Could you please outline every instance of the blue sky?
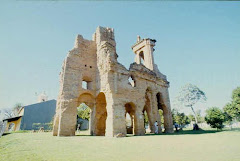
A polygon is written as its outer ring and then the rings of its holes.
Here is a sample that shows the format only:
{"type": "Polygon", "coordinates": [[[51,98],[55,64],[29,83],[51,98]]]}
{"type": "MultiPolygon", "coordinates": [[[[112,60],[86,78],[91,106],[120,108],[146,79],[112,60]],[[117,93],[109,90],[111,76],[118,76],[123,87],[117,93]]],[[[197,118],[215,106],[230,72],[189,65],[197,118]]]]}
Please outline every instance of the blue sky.
{"type": "Polygon", "coordinates": [[[15,2],[0,2],[0,108],[5,108],[12,107],[19,102],[25,105],[35,103],[37,99],[35,92],[40,93],[45,90],[50,99],[56,99],[59,88],[59,74],[62,63],[67,54],[67,52],[73,48],[74,41],[76,34],[82,34],[84,38],[91,39],[94,32],[97,26],[114,27],[117,45],[118,61],[127,67],[134,61],[134,55],[130,48],[136,41],[137,34],[144,38],[149,37],[157,40],[154,56],[157,64],[161,72],[167,75],[170,85],[170,97],[172,102],[179,91],[180,87],[187,83],[191,83],[196,85],[205,92],[208,99],[206,103],[201,106],[206,108],[213,106],[223,107],[230,100],[232,90],[240,85],[240,4],[237,2],[184,2],[168,1],[156,2],[152,1],[148,2],[90,2],[44,1],[40,2],[28,1],[19,1],[15,2]]]}

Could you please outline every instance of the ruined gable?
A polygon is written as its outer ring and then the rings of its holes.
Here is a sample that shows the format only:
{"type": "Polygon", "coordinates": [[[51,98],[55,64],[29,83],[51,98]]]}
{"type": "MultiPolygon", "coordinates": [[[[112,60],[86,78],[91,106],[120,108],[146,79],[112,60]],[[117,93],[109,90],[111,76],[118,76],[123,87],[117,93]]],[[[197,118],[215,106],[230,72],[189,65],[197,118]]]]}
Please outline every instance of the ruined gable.
{"type": "MultiPolygon", "coordinates": [[[[117,61],[116,44],[114,36],[114,31],[110,28],[98,27],[96,31],[93,35],[93,40],[86,40],[80,34],[76,38],[74,47],[68,54],[63,64],[60,76],[60,87],[54,123],[53,136],[70,136],[75,135],[77,108],[80,103],[84,103],[90,107],[91,111],[90,131],[92,135],[96,135],[117,136],[117,135],[126,136],[127,132],[126,123],[126,113],[130,115],[133,127],[132,128],[133,134],[138,135],[145,135],[144,118],[144,112],[147,112],[151,131],[154,132],[154,122],[157,121],[161,126],[161,119],[158,110],[163,110],[164,116],[164,126],[165,132],[173,132],[172,123],[172,119],[170,103],[168,91],[169,83],[164,75],[160,73],[154,61],[153,54],[156,40],[150,39],[142,39],[138,37],[136,42],[132,47],[135,57],[135,62],[131,64],[129,70],[117,61]]],[[[157,132],[161,133],[163,129],[159,128],[157,132]]]]}

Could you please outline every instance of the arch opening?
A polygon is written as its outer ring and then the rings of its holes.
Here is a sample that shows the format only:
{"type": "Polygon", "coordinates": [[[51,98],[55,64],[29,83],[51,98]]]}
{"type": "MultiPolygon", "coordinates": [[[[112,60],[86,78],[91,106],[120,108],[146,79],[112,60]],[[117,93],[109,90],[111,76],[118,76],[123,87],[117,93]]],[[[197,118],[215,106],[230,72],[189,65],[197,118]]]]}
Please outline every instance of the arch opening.
{"type": "Polygon", "coordinates": [[[78,106],[78,107],[83,103],[91,109],[94,107],[94,98],[91,94],[87,93],[84,93],[80,95],[78,99],[78,104],[77,102],[78,106]]]}
{"type": "Polygon", "coordinates": [[[126,113],[125,116],[126,124],[127,134],[133,134],[133,122],[132,118],[129,113],[126,113]]]}
{"type": "Polygon", "coordinates": [[[163,100],[162,96],[160,92],[159,91],[156,95],[157,101],[158,113],[160,117],[161,121],[161,125],[162,129],[166,130],[165,129],[165,123],[167,122],[163,121],[167,118],[164,117],[164,115],[166,112],[166,107],[163,101],[163,100]]]}
{"type": "Polygon", "coordinates": [[[132,87],[136,87],[136,82],[133,76],[132,75],[128,78],[128,82],[132,87]]]}
{"type": "Polygon", "coordinates": [[[144,64],[143,65],[145,64],[144,59],[144,54],[142,50],[139,54],[140,64],[144,64]]]}
{"type": "Polygon", "coordinates": [[[92,114],[94,110],[94,101],[95,103],[94,97],[90,94],[88,93],[84,93],[79,96],[76,109],[76,126],[77,134],[79,134],[81,130],[82,131],[87,131],[86,133],[90,135],[91,133],[92,135],[92,130],[94,125],[90,122],[95,119],[92,116],[92,114]]]}
{"type": "Polygon", "coordinates": [[[86,131],[90,129],[89,124],[91,112],[92,111],[91,108],[84,103],[82,103],[78,106],[80,107],[77,107],[77,121],[76,128],[77,132],[84,131],[86,131]]]}
{"type": "Polygon", "coordinates": [[[100,92],[96,99],[96,117],[95,115],[96,120],[95,135],[100,136],[105,136],[106,131],[106,127],[107,111],[106,107],[107,105],[106,98],[104,93],[100,92]]]}
{"type": "Polygon", "coordinates": [[[152,110],[151,106],[152,104],[151,99],[152,93],[150,89],[147,89],[145,95],[145,105],[143,109],[144,121],[145,133],[152,133],[154,132],[153,125],[154,125],[153,118],[152,110]]]}
{"type": "Polygon", "coordinates": [[[135,134],[136,132],[135,133],[136,129],[136,118],[135,114],[136,115],[135,111],[136,111],[135,105],[131,102],[132,103],[126,103],[125,106],[125,112],[126,126],[126,130],[127,134],[135,134]]]}

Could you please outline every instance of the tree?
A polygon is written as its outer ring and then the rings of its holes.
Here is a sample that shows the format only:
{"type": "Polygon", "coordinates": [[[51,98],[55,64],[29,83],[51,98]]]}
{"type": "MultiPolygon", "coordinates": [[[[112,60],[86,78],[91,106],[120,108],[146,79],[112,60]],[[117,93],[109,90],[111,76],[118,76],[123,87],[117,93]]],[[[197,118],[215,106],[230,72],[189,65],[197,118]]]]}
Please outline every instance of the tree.
{"type": "Polygon", "coordinates": [[[172,114],[173,125],[176,121],[176,115],[178,111],[179,110],[177,110],[173,108],[171,112],[172,114]]]}
{"type": "Polygon", "coordinates": [[[4,108],[0,110],[0,120],[1,120],[17,116],[20,109],[21,109],[22,105],[21,103],[16,103],[14,107],[12,108],[4,108]]]}
{"type": "Polygon", "coordinates": [[[19,111],[21,108],[22,107],[23,107],[22,103],[16,103],[14,107],[13,108],[13,112],[15,115],[16,116],[17,116],[19,111]]]}
{"type": "Polygon", "coordinates": [[[237,87],[237,88],[233,90],[232,95],[232,99],[234,103],[239,104],[240,104],[240,87],[237,87]]]}
{"type": "MultiPolygon", "coordinates": [[[[146,111],[144,111],[144,124],[149,124],[148,116],[146,111]]],[[[163,125],[164,124],[164,120],[163,111],[161,110],[159,110],[159,114],[161,119],[161,124],[163,125]]],[[[160,125],[159,124],[159,126],[160,126],[160,125]]]]}
{"type": "Polygon", "coordinates": [[[163,110],[159,110],[159,114],[161,119],[161,124],[164,125],[164,121],[163,110]]]}
{"type": "Polygon", "coordinates": [[[7,108],[3,110],[4,115],[4,119],[10,118],[15,116],[15,114],[12,109],[8,108],[7,108]]]}
{"type": "Polygon", "coordinates": [[[148,124],[149,120],[148,122],[148,116],[146,111],[144,111],[144,125],[148,124]]]}
{"type": "Polygon", "coordinates": [[[188,84],[184,86],[181,90],[177,98],[177,99],[182,105],[186,107],[190,107],[194,115],[195,121],[196,119],[196,125],[198,122],[197,115],[194,109],[194,105],[200,101],[206,101],[207,98],[206,97],[204,92],[200,90],[197,86],[190,84],[188,84]]]}
{"type": "Polygon", "coordinates": [[[2,121],[4,117],[4,114],[2,109],[0,109],[0,121],[2,121]]]}
{"type": "Polygon", "coordinates": [[[173,122],[176,122],[178,125],[183,126],[190,123],[190,119],[187,117],[189,116],[187,116],[183,113],[178,112],[178,111],[174,109],[173,108],[172,113],[173,122]]]}
{"type": "Polygon", "coordinates": [[[10,118],[15,116],[12,110],[8,108],[3,108],[5,109],[0,109],[0,137],[1,137],[5,130],[7,125],[7,122],[5,121],[3,122],[4,119],[10,118]]]}
{"type": "Polygon", "coordinates": [[[177,114],[175,119],[177,124],[181,126],[183,126],[190,123],[189,118],[183,113],[177,113],[177,114]]]}
{"type": "Polygon", "coordinates": [[[224,111],[227,117],[227,121],[231,122],[232,120],[236,120],[240,121],[240,87],[237,87],[237,88],[233,90],[232,95],[232,99],[231,103],[226,104],[223,109],[224,109],[224,111]]]}
{"type": "MultiPolygon", "coordinates": [[[[196,112],[197,113],[197,117],[198,123],[202,123],[206,120],[203,119],[205,118],[201,116],[200,113],[196,112]]],[[[189,113],[188,117],[190,121],[192,121],[196,122],[194,115],[190,114],[189,113]]]]}
{"type": "Polygon", "coordinates": [[[225,120],[225,116],[223,112],[218,108],[217,107],[213,107],[211,108],[207,110],[206,109],[206,114],[205,119],[208,124],[211,124],[209,125],[213,128],[222,129],[223,127],[223,123],[225,120]]]}
{"type": "Polygon", "coordinates": [[[226,122],[226,123],[231,125],[231,123],[235,117],[236,116],[234,108],[232,105],[232,103],[227,103],[224,107],[223,109],[225,114],[226,122]]]}
{"type": "Polygon", "coordinates": [[[190,114],[189,113],[188,117],[190,121],[195,121],[196,122],[194,115],[190,114]]]}
{"type": "Polygon", "coordinates": [[[196,112],[198,123],[203,123],[205,121],[204,118],[203,116],[202,118],[201,111],[202,110],[197,110],[196,112]]]}
{"type": "Polygon", "coordinates": [[[6,128],[7,124],[6,120],[4,123],[1,119],[0,121],[0,138],[2,136],[6,128]]]}
{"type": "Polygon", "coordinates": [[[80,104],[80,106],[78,108],[78,109],[77,113],[80,118],[89,120],[90,116],[90,112],[91,112],[90,108],[84,103],[80,104]]]}

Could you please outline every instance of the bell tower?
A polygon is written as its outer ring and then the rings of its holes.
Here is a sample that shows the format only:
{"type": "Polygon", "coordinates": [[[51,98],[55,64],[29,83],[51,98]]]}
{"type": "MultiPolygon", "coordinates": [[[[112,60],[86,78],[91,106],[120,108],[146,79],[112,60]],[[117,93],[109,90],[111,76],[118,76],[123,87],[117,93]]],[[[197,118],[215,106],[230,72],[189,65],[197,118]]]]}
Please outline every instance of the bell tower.
{"type": "Polygon", "coordinates": [[[140,36],[137,36],[137,41],[132,47],[133,52],[136,54],[135,58],[135,62],[138,64],[142,64],[146,67],[151,70],[154,70],[154,62],[153,53],[155,49],[153,48],[155,45],[156,40],[148,38],[142,40],[140,36]]]}

